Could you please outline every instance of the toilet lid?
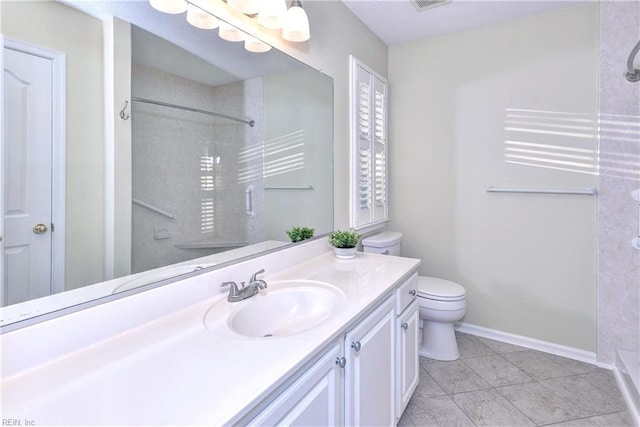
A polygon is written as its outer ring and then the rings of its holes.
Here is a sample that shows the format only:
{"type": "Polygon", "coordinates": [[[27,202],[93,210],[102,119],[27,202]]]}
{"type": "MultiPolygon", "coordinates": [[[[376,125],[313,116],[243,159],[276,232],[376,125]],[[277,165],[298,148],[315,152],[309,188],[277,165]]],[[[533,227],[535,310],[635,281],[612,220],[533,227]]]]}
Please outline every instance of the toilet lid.
{"type": "Polygon", "coordinates": [[[422,276],[418,276],[418,295],[424,298],[439,300],[445,300],[450,301],[459,300],[465,298],[466,294],[464,287],[457,283],[439,278],[422,276]]]}

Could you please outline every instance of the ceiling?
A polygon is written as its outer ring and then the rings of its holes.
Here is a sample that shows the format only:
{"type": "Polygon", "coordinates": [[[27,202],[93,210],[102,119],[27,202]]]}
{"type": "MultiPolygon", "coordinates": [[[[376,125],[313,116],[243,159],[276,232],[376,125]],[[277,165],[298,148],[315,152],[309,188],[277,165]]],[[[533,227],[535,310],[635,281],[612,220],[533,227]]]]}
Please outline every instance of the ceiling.
{"type": "Polygon", "coordinates": [[[373,32],[387,45],[401,44],[434,36],[458,32],[526,16],[533,15],[564,7],[577,5],[586,2],[581,0],[541,0],[537,1],[521,0],[454,0],[435,7],[419,11],[412,0],[342,0],[345,5],[373,32]]]}

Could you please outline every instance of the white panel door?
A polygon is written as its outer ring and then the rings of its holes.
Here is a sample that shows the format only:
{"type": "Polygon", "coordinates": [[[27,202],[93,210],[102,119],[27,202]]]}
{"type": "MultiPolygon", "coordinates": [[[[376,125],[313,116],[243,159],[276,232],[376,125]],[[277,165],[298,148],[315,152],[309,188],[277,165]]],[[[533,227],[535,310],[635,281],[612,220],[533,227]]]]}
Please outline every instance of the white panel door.
{"type": "Polygon", "coordinates": [[[2,305],[8,305],[51,294],[51,269],[52,167],[52,60],[10,49],[4,47],[4,192],[4,273],[2,291],[2,305]]]}

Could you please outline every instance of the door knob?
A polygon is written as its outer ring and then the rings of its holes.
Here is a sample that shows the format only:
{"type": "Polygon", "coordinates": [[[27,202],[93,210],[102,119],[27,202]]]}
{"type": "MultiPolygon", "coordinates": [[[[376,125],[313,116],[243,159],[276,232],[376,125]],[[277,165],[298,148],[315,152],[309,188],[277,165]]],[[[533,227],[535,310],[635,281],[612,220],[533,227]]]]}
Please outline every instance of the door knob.
{"type": "Polygon", "coordinates": [[[346,365],[346,358],[344,357],[337,357],[335,361],[335,364],[339,366],[340,368],[344,368],[346,365]]]}
{"type": "Polygon", "coordinates": [[[408,323],[404,322],[403,323],[402,322],[400,326],[402,326],[400,327],[406,330],[408,329],[408,323]]]}
{"type": "Polygon", "coordinates": [[[33,232],[36,234],[42,234],[46,233],[48,229],[46,225],[41,223],[42,224],[38,224],[33,227],[33,232]]]}
{"type": "Polygon", "coordinates": [[[361,344],[358,340],[357,342],[352,342],[351,344],[351,348],[352,348],[357,352],[359,352],[361,349],[361,344]]]}

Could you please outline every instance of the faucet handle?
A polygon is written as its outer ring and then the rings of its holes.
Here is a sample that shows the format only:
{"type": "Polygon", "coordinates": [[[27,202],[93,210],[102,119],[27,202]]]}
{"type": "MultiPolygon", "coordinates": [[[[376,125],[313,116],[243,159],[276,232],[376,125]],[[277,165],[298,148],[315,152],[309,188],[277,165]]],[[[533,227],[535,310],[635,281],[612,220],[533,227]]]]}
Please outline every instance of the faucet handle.
{"type": "Polygon", "coordinates": [[[266,270],[262,269],[253,274],[250,279],[249,283],[252,283],[256,281],[257,279],[257,275],[260,274],[264,273],[265,271],[266,270]]]}

